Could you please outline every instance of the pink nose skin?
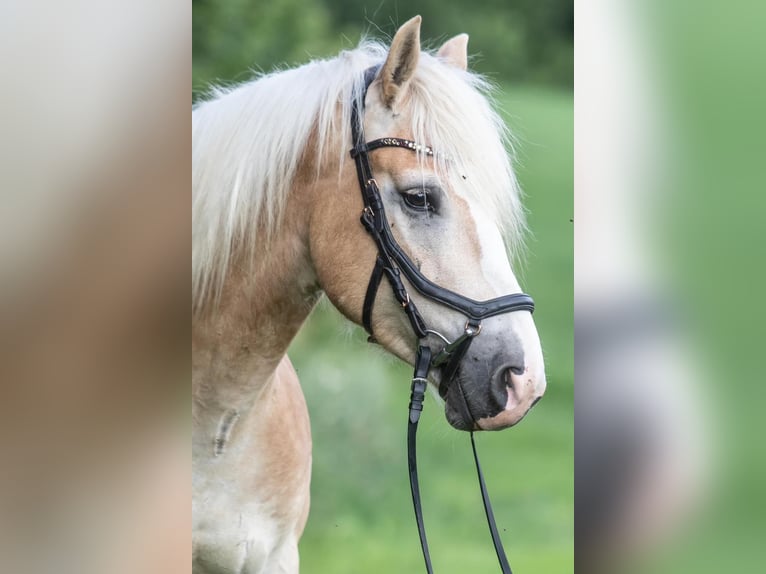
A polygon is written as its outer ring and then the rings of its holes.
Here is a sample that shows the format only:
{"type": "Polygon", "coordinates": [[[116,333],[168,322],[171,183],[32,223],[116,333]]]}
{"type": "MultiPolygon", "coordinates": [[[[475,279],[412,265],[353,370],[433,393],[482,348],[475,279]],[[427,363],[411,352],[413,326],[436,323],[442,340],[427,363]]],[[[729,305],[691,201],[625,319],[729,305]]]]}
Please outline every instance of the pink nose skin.
{"type": "Polygon", "coordinates": [[[500,430],[517,424],[542,397],[545,390],[544,375],[541,380],[530,373],[529,367],[522,369],[515,367],[508,367],[498,374],[504,386],[507,399],[504,410],[494,417],[481,418],[476,421],[478,428],[482,430],[500,430]]]}

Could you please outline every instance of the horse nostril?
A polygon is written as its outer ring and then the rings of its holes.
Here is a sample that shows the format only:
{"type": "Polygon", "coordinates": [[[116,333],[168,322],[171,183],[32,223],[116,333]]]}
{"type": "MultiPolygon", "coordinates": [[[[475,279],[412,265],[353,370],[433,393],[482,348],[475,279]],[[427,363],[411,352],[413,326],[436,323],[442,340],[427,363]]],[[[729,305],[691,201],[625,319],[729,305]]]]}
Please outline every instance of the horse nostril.
{"type": "Polygon", "coordinates": [[[524,368],[513,366],[504,368],[502,379],[507,387],[513,387],[512,375],[520,376],[525,372],[524,368]]]}

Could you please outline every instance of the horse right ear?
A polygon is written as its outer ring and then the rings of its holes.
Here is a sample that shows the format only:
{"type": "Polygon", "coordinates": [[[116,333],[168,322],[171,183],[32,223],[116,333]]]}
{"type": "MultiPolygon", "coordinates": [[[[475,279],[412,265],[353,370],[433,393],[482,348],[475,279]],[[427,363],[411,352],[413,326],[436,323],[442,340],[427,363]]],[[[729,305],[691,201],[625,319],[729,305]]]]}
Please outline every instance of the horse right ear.
{"type": "Polygon", "coordinates": [[[402,99],[402,95],[406,92],[406,86],[413,75],[419,59],[420,51],[420,29],[422,17],[418,15],[403,24],[396,33],[392,41],[388,56],[380,72],[383,100],[386,106],[391,109],[402,99]]]}

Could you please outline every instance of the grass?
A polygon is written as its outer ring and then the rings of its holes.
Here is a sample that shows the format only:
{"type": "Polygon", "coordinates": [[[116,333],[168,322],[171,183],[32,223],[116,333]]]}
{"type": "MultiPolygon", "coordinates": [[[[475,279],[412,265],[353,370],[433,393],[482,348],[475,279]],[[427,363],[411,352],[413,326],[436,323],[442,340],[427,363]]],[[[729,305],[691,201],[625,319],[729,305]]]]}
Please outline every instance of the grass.
{"type": "MultiPolygon", "coordinates": [[[[499,100],[518,139],[519,160],[518,173],[525,190],[532,238],[521,284],[537,301],[535,318],[545,351],[548,382],[547,395],[519,426],[505,432],[480,435],[478,443],[498,523],[514,572],[566,574],[573,571],[573,413],[572,230],[573,122],[571,93],[509,85],[499,100]]],[[[316,310],[291,347],[290,355],[300,376],[311,414],[314,448],[311,513],[301,545],[302,572],[309,574],[419,572],[424,570],[415,527],[406,472],[406,415],[411,369],[366,344],[362,329],[353,328],[326,302],[316,310]]],[[[450,429],[438,404],[428,398],[419,433],[420,474],[425,517],[435,569],[438,573],[492,572],[498,569],[484,517],[467,435],[450,429]]]]}

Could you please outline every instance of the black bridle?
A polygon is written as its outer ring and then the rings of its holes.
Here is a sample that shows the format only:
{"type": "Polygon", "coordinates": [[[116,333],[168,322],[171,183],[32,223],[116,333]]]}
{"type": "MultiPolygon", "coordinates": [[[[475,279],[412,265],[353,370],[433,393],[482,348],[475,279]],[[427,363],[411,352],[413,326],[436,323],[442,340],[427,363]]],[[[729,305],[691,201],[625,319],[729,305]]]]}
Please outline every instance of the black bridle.
{"type": "MultiPolygon", "coordinates": [[[[351,112],[351,127],[353,147],[350,153],[355,162],[364,204],[361,222],[376,244],[378,253],[365,296],[363,311],[363,324],[373,342],[372,313],[378,289],[384,275],[388,279],[396,299],[402,306],[417,337],[421,342],[418,346],[409,407],[408,432],[408,463],[411,491],[421,545],[428,574],[433,573],[423,520],[418,481],[416,451],[416,433],[424,399],[429,371],[433,366],[442,368],[442,378],[439,388],[440,395],[445,398],[459,365],[475,337],[480,334],[482,319],[515,311],[534,311],[534,301],[527,294],[512,294],[485,301],[476,301],[437,285],[424,276],[395,240],[386,216],[378,185],[374,177],[368,154],[372,151],[384,147],[398,147],[433,156],[435,152],[429,147],[404,138],[388,137],[366,142],[359,107],[363,107],[367,91],[381,66],[376,66],[365,70],[363,90],[353,97],[351,112]],[[461,313],[467,318],[463,334],[451,342],[437,332],[428,329],[401,278],[403,273],[410,285],[424,297],[461,313]],[[429,334],[436,334],[446,345],[433,356],[430,347],[422,343],[429,334]]],[[[502,572],[507,574],[511,572],[496,525],[476,449],[472,431],[471,442],[487,519],[502,572]]]]}

